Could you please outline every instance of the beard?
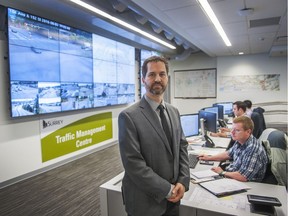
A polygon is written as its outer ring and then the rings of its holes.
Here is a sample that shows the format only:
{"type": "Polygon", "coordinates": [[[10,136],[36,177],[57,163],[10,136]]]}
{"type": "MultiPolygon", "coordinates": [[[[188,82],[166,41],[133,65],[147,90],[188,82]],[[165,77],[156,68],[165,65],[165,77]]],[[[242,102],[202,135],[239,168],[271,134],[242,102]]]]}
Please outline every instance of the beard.
{"type": "Polygon", "coordinates": [[[166,88],[167,85],[164,85],[160,83],[156,83],[152,84],[151,86],[149,86],[146,84],[145,83],[146,88],[146,91],[149,91],[151,94],[156,95],[161,95],[165,92],[166,88]]]}

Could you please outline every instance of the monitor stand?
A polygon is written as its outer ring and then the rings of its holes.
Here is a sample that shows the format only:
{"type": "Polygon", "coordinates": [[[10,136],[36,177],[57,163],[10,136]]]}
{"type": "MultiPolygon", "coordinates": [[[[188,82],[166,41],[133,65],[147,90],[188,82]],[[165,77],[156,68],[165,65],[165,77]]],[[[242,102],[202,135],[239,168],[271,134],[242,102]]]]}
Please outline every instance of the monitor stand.
{"type": "Polygon", "coordinates": [[[204,124],[205,119],[201,118],[200,121],[201,136],[202,141],[206,141],[205,136],[206,133],[205,128],[205,122],[204,124]]]}

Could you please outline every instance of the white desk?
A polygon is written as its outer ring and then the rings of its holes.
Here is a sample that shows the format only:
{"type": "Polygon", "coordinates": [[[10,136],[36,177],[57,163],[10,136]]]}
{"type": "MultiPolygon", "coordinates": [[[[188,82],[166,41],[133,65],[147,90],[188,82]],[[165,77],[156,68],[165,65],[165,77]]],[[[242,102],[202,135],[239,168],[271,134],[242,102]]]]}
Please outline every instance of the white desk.
{"type": "MultiPolygon", "coordinates": [[[[272,185],[259,183],[247,182],[246,184],[253,189],[247,191],[247,192],[221,198],[216,197],[197,184],[190,184],[190,189],[185,194],[181,201],[180,210],[180,216],[209,216],[232,215],[246,216],[247,215],[258,215],[250,212],[250,205],[247,199],[247,194],[251,194],[271,196],[276,196],[283,205],[280,207],[275,207],[278,216],[287,216],[287,194],[285,186],[272,185]]],[[[101,215],[104,216],[126,216],[126,214],[122,199],[121,190],[121,183],[124,173],[124,171],[109,181],[100,186],[101,215]]]]}
{"type": "MultiPolygon", "coordinates": [[[[250,212],[250,205],[247,199],[247,194],[252,194],[268,196],[274,196],[278,198],[283,205],[280,207],[274,207],[278,216],[287,216],[287,192],[285,186],[272,185],[259,183],[247,182],[246,184],[253,189],[247,191],[247,192],[221,198],[218,198],[197,184],[190,183],[190,189],[185,194],[181,201],[180,210],[180,216],[209,216],[232,215],[246,216],[249,215],[258,215],[250,212]]],[[[125,208],[123,204],[121,191],[122,179],[124,175],[124,171],[114,178],[100,186],[101,215],[104,216],[126,216],[125,208]]],[[[203,148],[200,143],[191,145],[195,152],[200,151],[202,153],[206,153],[216,151],[225,151],[225,148],[203,148]]],[[[197,171],[209,169],[213,166],[202,165],[198,163],[194,170],[197,171]]],[[[217,162],[213,165],[217,167],[217,162]]],[[[193,151],[188,149],[189,153],[193,151]]],[[[230,140],[226,138],[221,138],[223,139],[230,140]]]]}
{"type": "Polygon", "coordinates": [[[186,216],[191,215],[191,207],[196,213],[192,215],[202,216],[235,215],[243,216],[254,215],[259,215],[250,212],[250,204],[247,199],[247,194],[252,194],[268,196],[275,196],[279,199],[282,204],[282,207],[275,207],[276,212],[277,216],[287,216],[287,194],[285,186],[272,185],[260,183],[248,182],[244,184],[246,184],[252,188],[246,192],[233,195],[221,198],[216,197],[206,190],[198,185],[190,184],[190,188],[188,192],[185,193],[184,197],[181,202],[180,213],[181,216],[186,216]]]}

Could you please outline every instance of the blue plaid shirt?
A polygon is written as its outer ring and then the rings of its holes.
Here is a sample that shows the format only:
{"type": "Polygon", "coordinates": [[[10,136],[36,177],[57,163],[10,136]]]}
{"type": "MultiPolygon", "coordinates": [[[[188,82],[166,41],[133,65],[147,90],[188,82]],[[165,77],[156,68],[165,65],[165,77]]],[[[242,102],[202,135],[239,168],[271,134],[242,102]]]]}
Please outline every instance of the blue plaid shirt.
{"type": "Polygon", "coordinates": [[[251,135],[246,142],[242,145],[236,141],[234,145],[228,150],[228,154],[233,161],[226,169],[226,171],[233,172],[238,171],[241,175],[245,176],[248,181],[253,181],[260,182],[263,180],[266,170],[268,161],[268,157],[265,150],[260,141],[258,141],[255,137],[251,135]]]}

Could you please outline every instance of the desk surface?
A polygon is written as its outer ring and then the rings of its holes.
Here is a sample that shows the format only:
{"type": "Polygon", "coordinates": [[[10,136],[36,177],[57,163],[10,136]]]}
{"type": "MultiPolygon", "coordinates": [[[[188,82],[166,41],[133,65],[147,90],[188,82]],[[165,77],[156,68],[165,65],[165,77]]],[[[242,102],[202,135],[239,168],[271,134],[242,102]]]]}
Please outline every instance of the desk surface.
{"type": "Polygon", "coordinates": [[[197,208],[197,215],[211,215],[211,212],[216,213],[222,214],[241,215],[258,215],[250,212],[250,204],[247,199],[247,194],[252,194],[266,196],[273,196],[278,198],[283,205],[280,207],[275,207],[278,216],[287,216],[287,195],[286,188],[283,186],[264,184],[262,183],[248,182],[244,184],[247,184],[251,189],[244,193],[234,194],[234,195],[218,198],[200,186],[195,184],[190,183],[190,189],[185,193],[184,197],[181,202],[181,206],[183,206],[182,215],[188,215],[190,207],[197,208]]]}
{"type": "MultiPolygon", "coordinates": [[[[181,201],[180,212],[180,216],[191,216],[192,209],[195,210],[197,216],[212,215],[223,215],[227,214],[232,215],[237,215],[241,216],[245,215],[258,215],[250,212],[250,204],[247,199],[247,194],[251,194],[269,196],[273,196],[278,198],[283,205],[280,207],[275,207],[278,216],[287,216],[287,192],[285,186],[272,185],[268,184],[259,183],[251,182],[246,182],[246,184],[252,188],[244,193],[234,194],[234,195],[218,198],[197,184],[190,183],[190,189],[185,194],[181,201]]],[[[117,192],[121,195],[121,191],[122,179],[125,172],[122,172],[111,180],[100,186],[100,188],[117,192]]],[[[112,207],[116,208],[115,207],[115,201],[112,207]]],[[[109,209],[109,203],[108,206],[109,209]]]]}
{"type": "MultiPolygon", "coordinates": [[[[280,207],[275,207],[277,216],[287,216],[287,194],[286,187],[282,186],[259,183],[251,182],[246,182],[247,186],[252,188],[246,192],[220,198],[218,198],[197,184],[190,183],[190,189],[185,193],[183,198],[181,201],[180,212],[180,216],[188,216],[195,215],[200,216],[217,215],[237,215],[241,216],[245,215],[258,215],[250,212],[250,204],[247,199],[247,194],[251,194],[267,196],[273,196],[278,198],[283,205],[280,207]]],[[[121,191],[122,179],[124,175],[124,171],[114,178],[100,186],[101,212],[103,216],[107,216],[109,211],[109,216],[114,216],[126,215],[122,201],[121,191]],[[112,212],[110,208],[114,209],[112,212]],[[115,214],[111,213],[115,211],[115,214]]],[[[223,148],[203,148],[201,144],[192,144],[193,151],[188,149],[188,152],[215,153],[226,150],[223,148]]],[[[198,163],[194,171],[198,171],[207,169],[211,169],[212,166],[206,165],[202,165],[198,163]]],[[[218,165],[216,162],[214,166],[218,165]]],[[[227,138],[223,138],[227,140],[227,138]]]]}

